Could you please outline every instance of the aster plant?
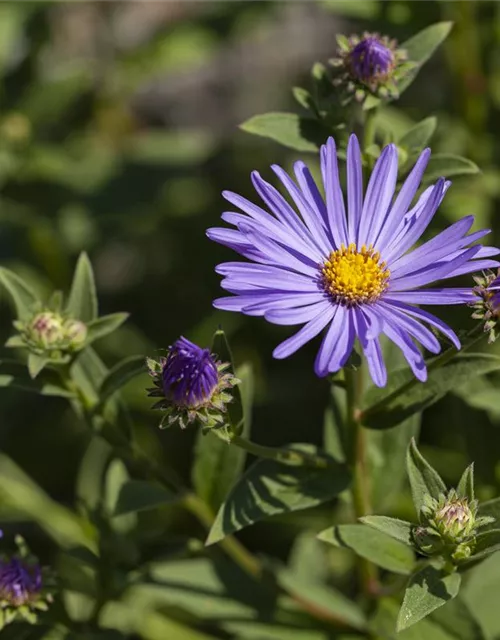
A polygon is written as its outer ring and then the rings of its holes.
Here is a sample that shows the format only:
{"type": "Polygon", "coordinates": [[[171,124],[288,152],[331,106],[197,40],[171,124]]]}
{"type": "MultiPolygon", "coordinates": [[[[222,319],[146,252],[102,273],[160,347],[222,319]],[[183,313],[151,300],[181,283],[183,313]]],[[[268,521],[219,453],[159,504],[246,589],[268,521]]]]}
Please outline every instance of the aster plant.
{"type": "MultiPolygon", "coordinates": [[[[166,334],[157,358],[145,358],[143,353],[107,362],[130,345],[145,344],[132,329],[121,328],[127,314],[99,315],[93,269],[86,253],[79,256],[67,297],[57,292],[50,296],[9,269],[0,268],[0,282],[14,305],[14,331],[5,345],[14,356],[0,360],[0,386],[58,398],[74,413],[78,443],[85,447],[75,473],[75,508],[57,502],[4,453],[0,451],[0,495],[3,515],[30,522],[55,560],[57,600],[52,604],[51,579],[19,538],[16,552],[0,554],[0,621],[24,638],[194,638],[289,638],[323,640],[335,637],[391,639],[415,624],[412,637],[446,640],[484,637],[470,606],[470,586],[500,547],[500,498],[494,497],[497,477],[475,486],[473,463],[460,475],[463,454],[440,460],[432,448],[416,444],[422,412],[450,393],[467,400],[471,389],[485,390],[497,411],[500,358],[488,349],[485,333],[493,342],[500,308],[499,248],[482,244],[489,231],[475,228],[472,214],[446,225],[442,215],[452,178],[479,171],[471,160],[430,151],[437,118],[428,118],[396,132],[387,105],[402,94],[450,31],[450,23],[436,23],[398,45],[392,34],[368,32],[339,37],[340,49],[313,66],[310,87],[292,89],[302,113],[267,113],[250,119],[241,128],[301,152],[289,171],[273,163],[274,182],[253,171],[251,197],[225,190],[224,225],[208,228],[207,237],[223,246],[226,257],[215,268],[226,293],[214,300],[216,321],[234,329],[235,359],[224,329],[216,324],[212,345],[207,347],[206,322],[178,338],[166,334]],[[277,378],[287,403],[301,402],[287,376],[301,349],[318,393],[307,403],[306,441],[295,442],[284,414],[268,411],[267,373],[277,378]],[[277,518],[288,539],[273,561],[247,548],[252,525],[277,518]],[[254,376],[268,349],[251,338],[251,348],[242,348],[240,327],[266,326],[272,323],[277,342],[266,375],[254,376]],[[474,313],[469,330],[443,318],[450,304],[474,313]],[[172,444],[180,438],[192,464],[190,477],[178,471],[172,444]],[[321,398],[326,405],[322,438],[316,417],[321,398]],[[101,358],[96,340],[116,333],[101,358]],[[258,442],[265,430],[275,447],[258,442]],[[316,508],[310,519],[295,512],[316,508]]],[[[455,417],[447,404],[439,406],[448,421],[455,417]]]]}

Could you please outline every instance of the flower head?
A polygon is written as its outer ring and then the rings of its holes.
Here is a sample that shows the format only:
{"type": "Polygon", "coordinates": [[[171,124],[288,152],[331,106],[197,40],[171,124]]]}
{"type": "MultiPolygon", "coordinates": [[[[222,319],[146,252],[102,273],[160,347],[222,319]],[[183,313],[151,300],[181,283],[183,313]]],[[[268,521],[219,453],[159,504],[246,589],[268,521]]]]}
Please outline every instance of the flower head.
{"type": "Polygon", "coordinates": [[[209,349],[199,347],[182,336],[169,349],[167,355],[158,361],[148,360],[149,371],[154,380],[155,388],[149,390],[149,396],[159,396],[163,398],[153,406],[166,412],[159,427],[168,426],[178,422],[182,429],[197,419],[207,428],[225,425],[226,404],[233,399],[228,390],[238,382],[227,370],[230,364],[218,362],[209,349]]]}
{"type": "MultiPolygon", "coordinates": [[[[15,321],[14,325],[19,332],[22,345],[26,346],[32,352],[41,355],[55,355],[59,353],[69,353],[81,349],[84,345],[88,333],[87,326],[79,320],[67,317],[59,312],[48,309],[34,311],[33,315],[27,322],[15,321]]],[[[20,346],[16,339],[13,346],[20,346]]]]}
{"type": "Polygon", "coordinates": [[[422,153],[395,198],[398,163],[397,148],[392,144],[385,147],[374,168],[364,195],[363,190],[361,156],[357,137],[350,137],[347,153],[347,213],[340,184],[335,144],[331,137],[321,149],[321,168],[326,199],[322,197],[307,166],[302,161],[295,164],[296,183],[281,167],[272,166],[299,213],[288,202],[280,193],[256,172],[252,174],[253,184],[265,207],[258,206],[234,193],[225,192],[223,197],[244,213],[226,212],[221,217],[236,229],[215,228],[207,230],[208,237],[237,251],[248,262],[229,262],[218,265],[216,271],[224,276],[222,286],[234,296],[215,299],[214,307],[264,317],[270,322],[285,325],[305,325],[275,349],[274,357],[286,358],[327,328],[315,362],[315,371],[320,377],[340,370],[349,359],[356,337],[360,341],[373,380],[378,387],[386,385],[387,375],[381,351],[380,336],[384,334],[401,349],[416,377],[423,382],[428,373],[418,343],[434,354],[441,350],[440,343],[427,325],[438,330],[460,349],[458,337],[444,322],[415,305],[466,304],[475,299],[471,288],[424,288],[436,281],[498,265],[491,257],[500,251],[473,243],[489,231],[480,231],[467,235],[473,223],[472,215],[462,219],[409,253],[428,227],[450,184],[443,177],[422,193],[416,204],[412,205],[430,155],[429,149],[422,153]]]}
{"type": "Polygon", "coordinates": [[[402,78],[412,65],[406,62],[406,52],[398,48],[396,41],[374,33],[366,33],[361,37],[355,35],[347,38],[341,35],[338,39],[338,57],[331,61],[338,72],[334,80],[335,85],[344,87],[348,92],[354,93],[359,100],[364,99],[367,91],[380,97],[397,96],[397,80],[402,78]]]}
{"type": "Polygon", "coordinates": [[[484,331],[489,334],[488,341],[491,343],[495,341],[497,337],[496,329],[500,318],[500,270],[497,274],[490,272],[482,276],[475,276],[474,279],[477,285],[473,290],[476,296],[476,298],[471,305],[474,309],[473,318],[483,320],[484,322],[484,331]]]}
{"type": "Polygon", "coordinates": [[[442,494],[437,500],[427,495],[426,501],[419,514],[420,525],[414,528],[413,537],[418,550],[425,555],[437,555],[448,556],[454,563],[469,558],[474,552],[476,544],[476,534],[478,529],[494,520],[489,517],[477,517],[478,501],[470,500],[458,494],[453,488],[447,495],[442,494]]]}

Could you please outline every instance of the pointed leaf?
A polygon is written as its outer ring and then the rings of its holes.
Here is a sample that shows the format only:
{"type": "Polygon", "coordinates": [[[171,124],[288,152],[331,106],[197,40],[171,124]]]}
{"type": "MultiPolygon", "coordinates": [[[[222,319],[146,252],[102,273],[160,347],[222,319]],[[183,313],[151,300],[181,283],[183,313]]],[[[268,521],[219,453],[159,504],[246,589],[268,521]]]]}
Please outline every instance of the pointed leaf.
{"type": "Polygon", "coordinates": [[[33,314],[34,308],[41,304],[39,298],[27,284],[15,273],[3,267],[0,270],[0,282],[9,293],[13,301],[17,314],[19,320],[28,320],[33,314]]]}
{"type": "MultiPolygon", "coordinates": [[[[228,493],[242,473],[246,458],[246,452],[239,447],[229,444],[212,433],[205,434],[199,429],[195,450],[195,457],[192,469],[192,481],[197,494],[207,502],[214,510],[218,510],[228,493]]],[[[248,437],[250,433],[250,423],[253,388],[253,373],[250,365],[244,365],[237,370],[237,377],[242,381],[238,388],[239,392],[242,396],[242,406],[245,416],[242,436],[248,437]]]]}
{"type": "Polygon", "coordinates": [[[426,565],[410,577],[398,618],[397,627],[398,632],[404,630],[430,614],[450,600],[457,596],[460,586],[461,578],[459,573],[448,574],[430,565],[426,565]]]}
{"type": "Polygon", "coordinates": [[[454,176],[476,174],[480,172],[479,167],[471,160],[458,156],[450,154],[433,154],[430,159],[425,172],[424,179],[425,183],[433,182],[441,177],[449,178],[454,176]]]}
{"type": "Polygon", "coordinates": [[[457,493],[462,497],[466,498],[470,501],[474,501],[474,465],[472,462],[465,470],[461,478],[457,487],[457,493]]]}
{"type": "Polygon", "coordinates": [[[113,512],[113,516],[119,516],[125,514],[134,513],[151,509],[167,504],[170,504],[176,500],[176,496],[161,486],[144,481],[134,480],[129,480],[121,486],[113,512]]]}
{"type": "Polygon", "coordinates": [[[500,529],[491,529],[476,535],[476,542],[473,555],[471,556],[471,560],[477,560],[497,551],[500,549],[500,529]]]}
{"type": "Polygon", "coordinates": [[[498,595],[500,591],[500,553],[495,553],[477,565],[468,572],[466,580],[460,594],[484,630],[487,640],[500,638],[500,617],[498,611],[498,595]]]}
{"type": "Polygon", "coordinates": [[[105,473],[113,453],[112,446],[99,436],[95,435],[91,438],[81,460],[76,483],[76,494],[78,498],[88,510],[93,511],[97,510],[101,504],[103,497],[103,489],[105,473]]]}
{"type": "Polygon", "coordinates": [[[407,52],[407,59],[415,65],[397,84],[400,95],[414,80],[420,69],[449,34],[453,25],[451,22],[441,22],[430,26],[422,30],[400,45],[400,48],[407,52]]]}
{"type": "Polygon", "coordinates": [[[42,376],[38,376],[36,380],[32,379],[28,372],[27,366],[18,361],[14,360],[1,359],[0,364],[0,387],[12,388],[48,396],[68,398],[74,398],[74,393],[63,387],[59,378],[54,372],[45,369],[42,376]]]}
{"type": "Polygon", "coordinates": [[[478,515],[481,517],[489,517],[494,518],[494,522],[490,525],[485,525],[485,528],[494,528],[500,525],[500,498],[496,498],[479,504],[479,511],[478,515]]]}
{"type": "MultiPolygon", "coordinates": [[[[238,482],[220,508],[207,540],[207,545],[213,544],[221,540],[227,535],[240,530],[267,517],[312,507],[332,499],[349,486],[350,476],[346,467],[325,456],[332,463],[324,468],[313,468],[280,463],[273,460],[259,460],[251,466],[238,482]]],[[[288,448],[319,455],[317,448],[312,445],[294,444],[288,448]]]]}
{"type": "Polygon", "coordinates": [[[118,391],[133,378],[146,373],[145,360],[144,356],[132,356],[119,362],[108,372],[101,385],[99,391],[100,405],[104,404],[112,395],[118,391]]]}
{"type": "Polygon", "coordinates": [[[28,360],[27,364],[30,377],[33,379],[35,379],[45,366],[48,363],[49,359],[45,356],[32,353],[28,353],[28,360]]]}
{"type": "Polygon", "coordinates": [[[328,136],[328,131],[319,121],[309,118],[304,118],[292,113],[275,112],[254,116],[239,126],[242,130],[249,133],[272,139],[285,146],[300,151],[317,152],[328,136]]]}
{"type": "Polygon", "coordinates": [[[446,486],[436,470],[423,458],[418,449],[413,439],[408,449],[407,456],[407,468],[411,489],[413,501],[415,508],[418,514],[424,503],[424,496],[429,495],[437,500],[441,495],[446,493],[446,486]]]}
{"type": "Polygon", "coordinates": [[[437,117],[430,117],[421,121],[406,132],[398,141],[398,146],[403,148],[410,153],[418,153],[427,145],[434,133],[437,125],[437,117]]]}
{"type": "Polygon", "coordinates": [[[92,266],[86,253],[82,253],[79,258],[76,267],[71,288],[67,307],[67,311],[70,317],[80,320],[86,324],[97,318],[98,313],[96,288],[92,266]]]}
{"type": "Polygon", "coordinates": [[[382,532],[364,524],[346,524],[329,528],[318,535],[319,539],[338,547],[346,547],[351,549],[358,555],[392,572],[405,575],[410,574],[415,567],[415,556],[413,550],[407,545],[382,532]]]}
{"type": "Polygon", "coordinates": [[[408,522],[394,518],[383,516],[371,515],[360,518],[361,522],[374,528],[408,545],[412,545],[412,537],[411,533],[413,525],[408,522]]]}
{"type": "Polygon", "coordinates": [[[117,329],[128,319],[129,315],[128,313],[115,313],[109,315],[103,316],[93,321],[87,325],[88,331],[86,342],[86,345],[91,343],[111,333],[117,329]]]}
{"type": "Polygon", "coordinates": [[[387,429],[397,425],[413,414],[419,413],[436,402],[448,392],[468,382],[474,377],[500,370],[500,358],[492,354],[472,353],[456,355],[450,362],[438,368],[432,368],[432,360],[430,365],[428,379],[425,385],[415,380],[409,369],[400,369],[391,374],[388,385],[383,389],[371,388],[366,395],[365,404],[366,408],[363,412],[363,425],[375,429],[387,429]]]}

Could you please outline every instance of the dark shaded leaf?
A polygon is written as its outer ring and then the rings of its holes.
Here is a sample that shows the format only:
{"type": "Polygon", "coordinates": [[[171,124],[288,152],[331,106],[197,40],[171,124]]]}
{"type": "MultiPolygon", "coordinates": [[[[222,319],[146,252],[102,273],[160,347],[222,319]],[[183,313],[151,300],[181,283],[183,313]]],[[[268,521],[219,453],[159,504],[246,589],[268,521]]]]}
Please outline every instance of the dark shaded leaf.
{"type": "Polygon", "coordinates": [[[15,360],[8,360],[4,359],[0,361],[0,387],[12,388],[48,396],[67,398],[73,398],[75,394],[64,387],[55,372],[45,369],[42,376],[39,376],[36,380],[32,379],[28,372],[27,366],[15,360]]]}
{"type": "Polygon", "coordinates": [[[317,120],[301,117],[293,113],[277,112],[272,112],[255,116],[240,125],[241,130],[249,133],[272,139],[285,146],[296,150],[310,152],[317,152],[319,148],[326,140],[329,134],[328,130],[317,120]]]}
{"type": "Polygon", "coordinates": [[[153,484],[149,482],[136,480],[128,480],[120,488],[114,509],[113,514],[115,516],[143,511],[174,502],[176,500],[176,496],[159,485],[153,484]]]}
{"type": "Polygon", "coordinates": [[[410,574],[414,568],[415,558],[413,551],[409,546],[378,530],[364,524],[344,524],[327,529],[318,535],[319,539],[338,547],[346,547],[351,549],[358,555],[380,566],[389,571],[405,575],[410,574]]]}
{"type": "Polygon", "coordinates": [[[131,356],[116,364],[107,374],[100,387],[99,393],[100,403],[105,403],[112,395],[118,391],[133,378],[142,374],[146,374],[145,358],[142,356],[131,356]]]}
{"type": "MultiPolygon", "coordinates": [[[[215,543],[232,533],[270,516],[313,507],[334,497],[347,488],[350,480],[350,475],[346,467],[325,456],[332,463],[324,468],[315,468],[289,465],[269,460],[259,460],[251,466],[231,492],[221,507],[207,539],[207,545],[215,543]]],[[[293,444],[289,448],[317,455],[321,455],[313,445],[293,444]]]]}
{"type": "Polygon", "coordinates": [[[15,273],[5,268],[0,267],[0,282],[9,293],[13,301],[17,314],[19,320],[29,320],[33,313],[35,308],[40,305],[40,301],[38,297],[28,285],[15,273]]]}

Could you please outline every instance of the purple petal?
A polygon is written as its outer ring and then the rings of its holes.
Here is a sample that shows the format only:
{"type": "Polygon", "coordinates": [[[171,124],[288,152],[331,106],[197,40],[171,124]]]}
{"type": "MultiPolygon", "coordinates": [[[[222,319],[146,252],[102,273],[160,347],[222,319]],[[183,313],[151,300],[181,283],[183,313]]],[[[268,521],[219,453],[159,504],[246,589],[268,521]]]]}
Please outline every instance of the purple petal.
{"type": "Polygon", "coordinates": [[[359,226],[363,204],[363,187],[362,166],[360,149],[357,137],[353,133],[349,139],[347,154],[347,190],[348,212],[348,243],[356,243],[358,235],[359,226]]]}
{"type": "Polygon", "coordinates": [[[348,245],[347,234],[346,217],[342,191],[340,186],[335,141],[330,137],[325,145],[321,146],[321,167],[326,197],[326,203],[328,215],[329,226],[336,249],[340,248],[341,244],[348,245]]]}
{"type": "Polygon", "coordinates": [[[457,349],[460,349],[460,342],[454,331],[438,318],[432,314],[422,309],[410,306],[402,302],[391,301],[391,306],[392,308],[396,307],[407,314],[420,319],[435,327],[453,343],[457,349]]]}
{"type": "Polygon", "coordinates": [[[429,351],[433,353],[438,353],[441,349],[440,343],[430,330],[412,317],[407,315],[403,310],[394,304],[379,302],[379,308],[384,311],[384,316],[388,321],[392,321],[395,326],[398,326],[413,336],[429,351]]]}
{"type": "Polygon", "coordinates": [[[421,182],[423,174],[428,163],[430,155],[430,149],[424,149],[412,170],[406,179],[381,229],[379,236],[373,246],[380,251],[384,249],[386,244],[394,233],[394,229],[396,229],[408,210],[421,182]]]}
{"type": "Polygon", "coordinates": [[[328,216],[324,200],[309,169],[305,163],[301,161],[297,161],[294,165],[295,174],[300,187],[306,198],[310,202],[311,206],[315,208],[316,214],[320,220],[324,229],[329,233],[328,224],[328,216]]]}
{"type": "Polygon", "coordinates": [[[328,310],[322,312],[315,318],[303,327],[295,334],[277,346],[273,352],[273,356],[277,359],[282,359],[287,357],[294,353],[301,347],[312,339],[321,332],[326,325],[330,322],[333,317],[335,307],[331,304],[328,310]]]}
{"type": "Polygon", "coordinates": [[[376,386],[383,387],[387,382],[387,371],[383,359],[379,338],[367,339],[368,321],[361,308],[353,308],[353,316],[356,333],[360,341],[368,366],[371,377],[376,386]]]}
{"type": "Polygon", "coordinates": [[[369,181],[362,211],[357,243],[359,248],[363,245],[368,245],[377,237],[382,226],[394,195],[397,177],[398,160],[396,146],[392,144],[385,147],[373,170],[369,181]]]}
{"type": "Polygon", "coordinates": [[[434,288],[432,289],[427,289],[411,291],[390,292],[383,296],[384,301],[390,302],[394,301],[403,302],[407,302],[413,304],[440,305],[467,304],[476,299],[471,288],[434,288]]]}
{"type": "Polygon", "coordinates": [[[319,377],[323,377],[329,373],[337,372],[346,362],[352,350],[355,337],[353,321],[350,317],[350,311],[342,306],[338,305],[336,309],[335,315],[324,337],[316,358],[314,368],[316,373],[319,377]]]}
{"type": "Polygon", "coordinates": [[[281,309],[273,309],[266,312],[265,315],[266,320],[275,324],[282,325],[290,325],[303,324],[312,320],[321,313],[327,312],[332,305],[331,301],[327,300],[323,300],[314,304],[307,306],[295,308],[281,309]]]}

